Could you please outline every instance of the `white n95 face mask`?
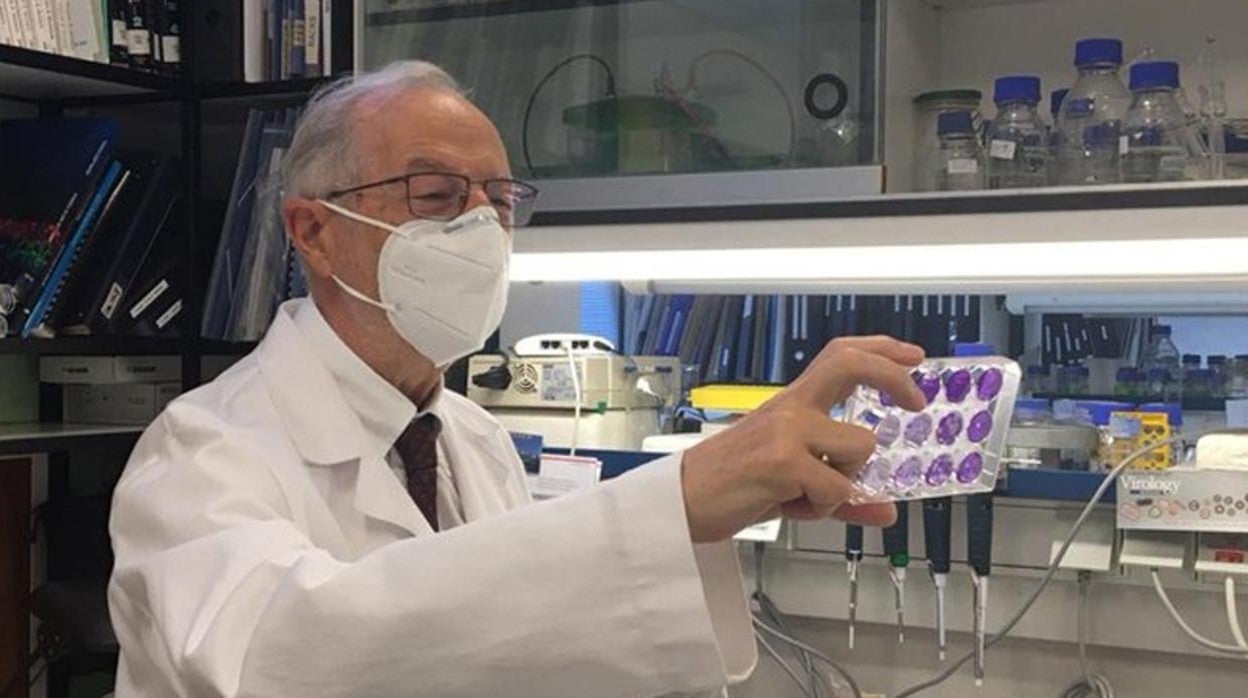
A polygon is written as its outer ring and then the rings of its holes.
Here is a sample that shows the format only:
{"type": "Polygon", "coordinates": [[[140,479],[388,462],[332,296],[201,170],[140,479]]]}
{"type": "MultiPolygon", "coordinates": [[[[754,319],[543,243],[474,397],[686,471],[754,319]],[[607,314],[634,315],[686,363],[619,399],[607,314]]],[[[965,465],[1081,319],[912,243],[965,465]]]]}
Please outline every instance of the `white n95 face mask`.
{"type": "Polygon", "coordinates": [[[340,215],[390,232],[378,259],[379,300],[372,299],[335,276],[331,277],[344,292],[385,312],[395,331],[413,347],[440,368],[481,349],[500,324],[507,303],[511,239],[491,206],[479,206],[450,221],[412,220],[397,226],[379,221],[321,199],[320,203],[340,215]]]}

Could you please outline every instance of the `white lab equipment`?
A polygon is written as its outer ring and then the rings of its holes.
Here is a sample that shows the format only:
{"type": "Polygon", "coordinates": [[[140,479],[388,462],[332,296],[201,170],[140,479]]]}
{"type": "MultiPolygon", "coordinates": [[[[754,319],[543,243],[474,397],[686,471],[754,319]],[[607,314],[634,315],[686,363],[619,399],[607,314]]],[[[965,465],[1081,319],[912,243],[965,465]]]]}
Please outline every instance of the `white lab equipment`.
{"type": "Polygon", "coordinates": [[[681,383],[680,360],[674,357],[629,357],[593,350],[569,349],[553,355],[506,358],[500,355],[477,355],[470,360],[468,398],[492,413],[509,431],[541,434],[547,447],[639,450],[645,437],[661,433],[664,413],[673,409],[680,396],[681,383]],[[481,380],[482,376],[505,371],[511,375],[508,383],[481,380]]]}

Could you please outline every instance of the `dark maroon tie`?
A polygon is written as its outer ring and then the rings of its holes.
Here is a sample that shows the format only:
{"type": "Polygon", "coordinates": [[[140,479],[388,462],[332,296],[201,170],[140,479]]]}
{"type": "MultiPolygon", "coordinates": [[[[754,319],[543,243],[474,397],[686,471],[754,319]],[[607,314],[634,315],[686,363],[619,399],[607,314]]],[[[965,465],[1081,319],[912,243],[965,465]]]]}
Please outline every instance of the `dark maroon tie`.
{"type": "Polygon", "coordinates": [[[426,414],[412,421],[396,442],[395,448],[403,463],[407,478],[407,487],[409,494],[430,524],[434,531],[439,531],[437,507],[437,471],[438,461],[436,444],[441,428],[440,420],[432,414],[426,414]]]}

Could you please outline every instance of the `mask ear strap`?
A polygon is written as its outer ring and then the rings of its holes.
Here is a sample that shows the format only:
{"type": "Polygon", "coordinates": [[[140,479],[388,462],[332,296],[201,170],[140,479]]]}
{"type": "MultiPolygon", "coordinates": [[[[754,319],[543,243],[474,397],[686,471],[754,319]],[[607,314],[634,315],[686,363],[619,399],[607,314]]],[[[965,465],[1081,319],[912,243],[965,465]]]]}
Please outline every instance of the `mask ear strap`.
{"type": "Polygon", "coordinates": [[[316,199],[316,201],[332,211],[347,218],[388,231],[393,233],[398,231],[398,227],[372,218],[330,202],[324,199],[316,199]]]}
{"type": "Polygon", "coordinates": [[[338,287],[346,293],[356,299],[367,304],[387,312],[395,312],[396,308],[394,305],[377,301],[371,298],[342,281],[336,274],[330,276],[338,287]]]}

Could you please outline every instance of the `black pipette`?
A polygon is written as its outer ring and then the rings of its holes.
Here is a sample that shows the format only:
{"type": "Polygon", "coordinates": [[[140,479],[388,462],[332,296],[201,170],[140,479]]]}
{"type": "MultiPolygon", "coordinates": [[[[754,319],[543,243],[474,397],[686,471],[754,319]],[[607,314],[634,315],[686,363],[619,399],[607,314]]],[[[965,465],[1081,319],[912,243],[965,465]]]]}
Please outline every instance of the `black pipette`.
{"type": "Polygon", "coordinates": [[[981,493],[967,496],[967,539],[968,559],[975,585],[974,600],[975,663],[974,674],[977,686],[982,686],[984,678],[984,649],[986,625],[986,608],[988,593],[988,583],[991,565],[992,532],[993,526],[993,493],[981,493]]]}
{"type": "Polygon", "coordinates": [[[882,529],[883,548],[890,565],[889,572],[895,591],[895,607],[897,618],[899,644],[905,642],[904,627],[904,592],[907,568],[909,563],[909,539],[908,502],[896,502],[897,520],[893,525],[882,529]]]}
{"type": "Polygon", "coordinates": [[[846,524],[845,550],[849,580],[848,623],[848,648],[853,650],[855,643],[855,626],[857,607],[857,591],[859,567],[863,556],[863,530],[861,526],[850,524],[846,524]]]}
{"type": "Polygon", "coordinates": [[[923,500],[923,513],[925,552],[928,560],[928,570],[934,584],[936,597],[936,627],[940,662],[945,660],[947,647],[945,593],[948,577],[951,567],[951,511],[952,499],[947,497],[923,500]]]}

